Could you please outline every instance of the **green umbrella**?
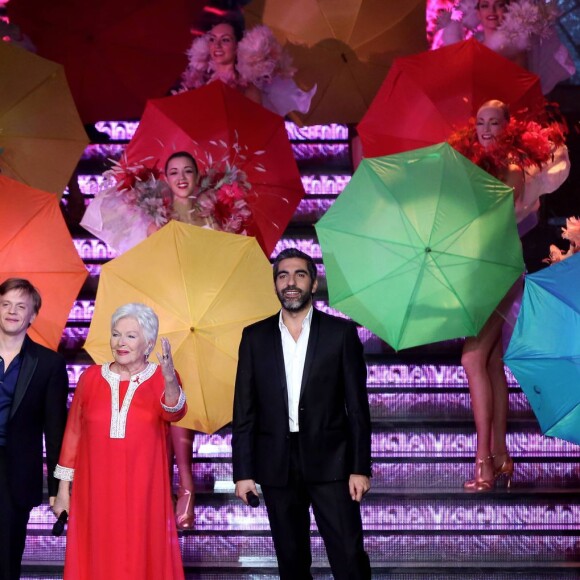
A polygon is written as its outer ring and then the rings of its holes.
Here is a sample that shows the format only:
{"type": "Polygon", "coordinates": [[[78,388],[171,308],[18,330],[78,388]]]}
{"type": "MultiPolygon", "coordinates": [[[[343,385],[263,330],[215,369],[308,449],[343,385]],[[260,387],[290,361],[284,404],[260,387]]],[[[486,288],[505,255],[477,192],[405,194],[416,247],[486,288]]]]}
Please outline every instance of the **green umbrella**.
{"type": "Polygon", "coordinates": [[[437,145],[389,156],[363,160],[345,190],[316,226],[325,265],[331,304],[382,338],[397,350],[447,339],[477,334],[494,309],[523,271],[524,266],[514,213],[512,189],[479,168],[446,144],[437,145]]]}

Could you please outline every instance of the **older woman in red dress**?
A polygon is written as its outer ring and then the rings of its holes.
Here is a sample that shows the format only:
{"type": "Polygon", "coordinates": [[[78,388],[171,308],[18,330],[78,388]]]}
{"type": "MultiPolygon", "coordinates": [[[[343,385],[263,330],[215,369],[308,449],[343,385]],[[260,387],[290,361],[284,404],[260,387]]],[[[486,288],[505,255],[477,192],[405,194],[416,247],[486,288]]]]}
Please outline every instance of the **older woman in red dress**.
{"type": "Polygon", "coordinates": [[[69,416],[60,457],[54,476],[61,480],[53,511],[58,516],[64,510],[70,511],[64,573],[64,580],[178,580],[184,577],[172,507],[168,468],[166,438],[168,424],[183,417],[186,411],[185,398],[174,370],[169,341],[162,339],[162,355],[158,354],[159,364],[147,361],[157,339],[158,320],[151,308],[142,304],[127,304],[117,309],[112,318],[110,343],[114,362],[89,367],[79,379],[69,416]],[[70,488],[74,479],[74,491],[71,499],[70,488]]]}

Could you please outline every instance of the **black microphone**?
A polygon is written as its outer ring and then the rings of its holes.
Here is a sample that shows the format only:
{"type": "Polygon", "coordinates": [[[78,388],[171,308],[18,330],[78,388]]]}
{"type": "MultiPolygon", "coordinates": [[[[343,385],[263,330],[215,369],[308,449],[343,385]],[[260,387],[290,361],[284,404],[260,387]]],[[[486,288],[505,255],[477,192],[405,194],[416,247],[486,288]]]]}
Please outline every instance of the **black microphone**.
{"type": "Polygon", "coordinates": [[[248,502],[249,505],[253,508],[257,508],[260,504],[260,500],[258,495],[257,495],[252,491],[248,491],[246,494],[246,498],[248,502]]]}
{"type": "Polygon", "coordinates": [[[68,514],[66,510],[63,510],[59,516],[52,529],[52,535],[57,536],[61,536],[63,532],[68,518],[68,514]]]}

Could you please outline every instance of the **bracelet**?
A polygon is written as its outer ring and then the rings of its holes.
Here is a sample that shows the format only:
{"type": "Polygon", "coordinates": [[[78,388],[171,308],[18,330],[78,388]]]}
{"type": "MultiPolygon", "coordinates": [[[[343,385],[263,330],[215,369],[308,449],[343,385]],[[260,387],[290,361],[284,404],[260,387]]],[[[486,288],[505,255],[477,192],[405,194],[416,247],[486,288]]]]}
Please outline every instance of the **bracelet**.
{"type": "Polygon", "coordinates": [[[185,394],[179,386],[180,394],[178,400],[175,406],[168,406],[163,403],[164,395],[161,398],[160,402],[163,409],[168,412],[173,413],[178,412],[182,409],[185,404],[186,400],[185,394]]]}
{"type": "Polygon", "coordinates": [[[75,468],[70,468],[64,467],[57,464],[53,473],[54,477],[57,479],[65,481],[73,481],[75,468]]]}

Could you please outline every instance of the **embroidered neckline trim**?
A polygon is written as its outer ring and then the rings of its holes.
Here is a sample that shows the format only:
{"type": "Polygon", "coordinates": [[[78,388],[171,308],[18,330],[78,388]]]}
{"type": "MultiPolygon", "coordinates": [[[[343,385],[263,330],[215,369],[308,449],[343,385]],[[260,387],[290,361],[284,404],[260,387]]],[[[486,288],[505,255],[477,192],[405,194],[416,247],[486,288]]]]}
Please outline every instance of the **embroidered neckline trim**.
{"type": "Polygon", "coordinates": [[[130,405],[133,397],[138,387],[152,376],[156,370],[158,365],[154,363],[149,363],[143,370],[138,373],[131,375],[128,389],[121,405],[119,403],[119,391],[120,375],[111,371],[110,368],[111,363],[104,363],[101,368],[101,373],[103,377],[109,385],[111,390],[111,415],[110,438],[115,439],[121,439],[125,438],[127,418],[130,405]]]}

